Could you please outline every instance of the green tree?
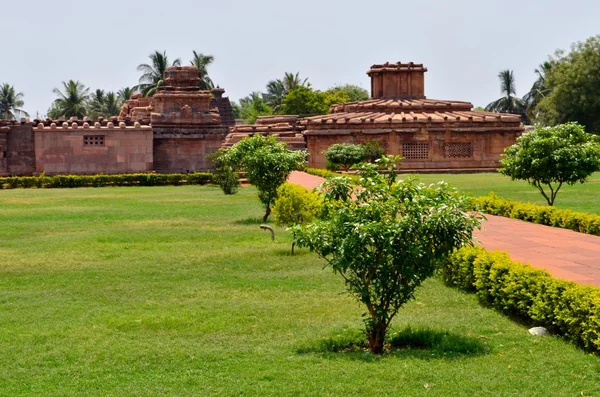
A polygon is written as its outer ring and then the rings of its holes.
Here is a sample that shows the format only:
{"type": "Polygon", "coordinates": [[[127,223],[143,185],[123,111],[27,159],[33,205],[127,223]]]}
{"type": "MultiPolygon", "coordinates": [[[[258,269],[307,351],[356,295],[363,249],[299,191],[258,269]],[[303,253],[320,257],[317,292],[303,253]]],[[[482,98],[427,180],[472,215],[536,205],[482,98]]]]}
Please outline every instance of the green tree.
{"type": "MultiPolygon", "coordinates": [[[[247,120],[250,123],[254,123],[257,117],[261,116],[272,115],[274,110],[266,104],[261,93],[259,92],[252,92],[249,96],[240,99],[239,104],[239,115],[235,117],[247,120]]],[[[234,106],[234,111],[236,110],[234,106]]]]}
{"type": "Polygon", "coordinates": [[[237,165],[232,163],[229,159],[229,148],[221,148],[207,157],[212,161],[213,167],[215,171],[217,182],[225,195],[232,195],[236,194],[240,186],[239,177],[237,170],[237,165]]]}
{"type": "Polygon", "coordinates": [[[131,97],[135,92],[132,88],[128,87],[123,87],[125,88],[120,89],[117,94],[121,103],[121,104],[131,99],[131,97]]]}
{"type": "Polygon", "coordinates": [[[207,67],[214,62],[214,56],[210,55],[206,55],[193,51],[193,57],[190,63],[194,66],[199,69],[201,78],[199,85],[200,89],[205,90],[211,90],[214,88],[214,84],[208,74],[207,67]]]}
{"type": "Polygon", "coordinates": [[[66,118],[75,117],[82,118],[87,115],[88,112],[89,88],[78,81],[70,80],[67,82],[62,81],[63,88],[63,92],[57,88],[54,88],[53,91],[58,97],[53,104],[48,112],[49,117],[54,118],[58,118],[61,116],[65,116],[66,118]]]}
{"type": "Polygon", "coordinates": [[[279,142],[272,136],[255,135],[244,139],[232,146],[227,153],[227,163],[245,172],[249,182],[257,188],[260,201],[267,208],[262,222],[266,222],[271,212],[271,208],[277,196],[277,190],[279,186],[285,183],[291,172],[303,168],[306,162],[307,153],[302,151],[295,151],[287,149],[284,143],[279,142]]]}
{"type": "Polygon", "coordinates": [[[134,91],[140,91],[145,96],[152,96],[156,93],[157,88],[164,84],[163,77],[164,79],[164,73],[169,66],[178,66],[182,63],[179,58],[174,60],[172,64],[170,65],[165,51],[162,52],[156,51],[149,55],[150,60],[150,64],[142,64],[138,65],[137,70],[143,73],[139,80],[139,84],[133,87],[134,91]]]}
{"type": "Polygon", "coordinates": [[[23,93],[15,91],[14,86],[6,83],[0,85],[0,117],[8,120],[15,119],[23,115],[29,117],[28,113],[21,109],[22,106],[24,106],[23,93]]]}
{"type": "Polygon", "coordinates": [[[354,165],[362,162],[365,158],[365,151],[363,146],[352,144],[333,144],[325,151],[323,153],[328,163],[335,166],[341,166],[346,172],[354,165]]]}
{"type": "Polygon", "coordinates": [[[367,141],[360,145],[363,149],[364,155],[364,161],[373,163],[377,160],[381,159],[385,154],[385,148],[381,146],[379,142],[375,140],[367,141]]]}
{"type": "Polygon", "coordinates": [[[548,95],[551,91],[551,89],[547,87],[546,81],[546,77],[550,72],[554,64],[552,59],[539,65],[534,71],[537,77],[530,90],[523,98],[527,113],[529,119],[533,121],[537,120],[538,113],[537,108],[542,99],[548,95]]]}
{"type": "Polygon", "coordinates": [[[103,116],[104,105],[105,101],[105,94],[104,90],[97,89],[90,94],[88,106],[88,110],[90,114],[94,118],[99,116],[103,116]]]}
{"type": "Polygon", "coordinates": [[[275,112],[279,112],[279,111],[284,99],[288,93],[301,87],[306,87],[310,85],[307,78],[303,79],[300,78],[299,71],[295,74],[286,72],[283,78],[269,81],[266,87],[268,91],[262,96],[266,104],[272,108],[275,112]]]}
{"type": "Polygon", "coordinates": [[[509,70],[504,70],[499,73],[498,77],[501,83],[501,91],[504,96],[491,103],[486,106],[486,111],[504,113],[520,114],[521,116],[524,112],[524,101],[516,96],[516,86],[513,71],[509,70]]]}
{"type": "Polygon", "coordinates": [[[343,92],[323,92],[307,87],[301,86],[289,92],[283,100],[279,113],[284,114],[295,114],[302,117],[326,114],[328,113],[331,105],[345,103],[349,101],[348,96],[343,92]]]}
{"type": "Polygon", "coordinates": [[[571,121],[575,121],[585,126],[587,131],[600,135],[600,34],[583,42],[574,43],[570,53],[565,56],[559,51],[551,60],[555,64],[546,72],[544,84],[549,93],[541,99],[536,109],[540,122],[545,125],[553,125],[571,121]]]}
{"type": "Polygon", "coordinates": [[[567,123],[553,127],[538,127],[533,131],[520,137],[516,144],[505,149],[504,157],[501,161],[502,167],[499,172],[505,175],[510,176],[512,180],[524,180],[539,190],[546,200],[552,206],[559,191],[564,184],[572,185],[578,182],[583,183],[594,172],[600,169],[600,138],[594,135],[586,133],[584,127],[576,123],[567,123]]]}
{"type": "Polygon", "coordinates": [[[455,248],[471,243],[473,230],[481,223],[470,212],[472,205],[469,199],[443,183],[433,186],[417,185],[411,180],[394,183],[395,174],[384,176],[377,172],[377,165],[369,164],[362,167],[358,184],[346,177],[339,177],[328,180],[324,187],[325,218],[312,224],[295,226],[292,230],[296,243],[301,247],[308,247],[326,261],[327,265],[344,279],[348,292],[366,307],[363,317],[365,323],[369,349],[373,354],[383,354],[386,336],[391,323],[401,306],[413,298],[415,289],[438,268],[455,248]]]}
{"type": "Polygon", "coordinates": [[[348,102],[364,101],[370,99],[370,95],[368,91],[356,85],[347,84],[345,85],[338,85],[328,89],[326,92],[334,94],[341,93],[345,94],[348,98],[348,102]]]}

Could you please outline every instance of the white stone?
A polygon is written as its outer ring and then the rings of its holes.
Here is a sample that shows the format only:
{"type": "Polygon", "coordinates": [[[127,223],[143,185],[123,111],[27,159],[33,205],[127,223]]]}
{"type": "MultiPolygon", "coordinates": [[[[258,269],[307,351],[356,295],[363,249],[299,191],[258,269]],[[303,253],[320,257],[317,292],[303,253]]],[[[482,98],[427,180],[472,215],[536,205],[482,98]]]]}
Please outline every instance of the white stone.
{"type": "Polygon", "coordinates": [[[531,335],[538,336],[551,336],[550,332],[545,328],[543,327],[535,327],[528,330],[531,335]]]}

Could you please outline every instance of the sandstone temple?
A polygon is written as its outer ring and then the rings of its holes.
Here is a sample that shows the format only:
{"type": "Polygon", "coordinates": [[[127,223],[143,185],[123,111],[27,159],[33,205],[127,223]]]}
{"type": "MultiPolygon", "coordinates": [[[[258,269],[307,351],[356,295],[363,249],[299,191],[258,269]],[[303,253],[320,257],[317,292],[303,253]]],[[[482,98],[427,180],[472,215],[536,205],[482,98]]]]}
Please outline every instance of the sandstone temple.
{"type": "Polygon", "coordinates": [[[171,67],[164,74],[165,85],[159,88],[154,97],[146,98],[136,95],[123,106],[119,115],[106,120],[79,119],[0,121],[0,175],[79,174],[150,172],[187,172],[208,170],[212,167],[206,156],[221,147],[231,146],[245,137],[256,134],[273,135],[293,149],[309,151],[309,166],[323,168],[326,162],[322,152],[335,143],[362,143],[366,141],[378,141],[386,150],[386,154],[398,154],[404,157],[401,167],[407,170],[491,170],[497,168],[504,148],[514,143],[524,130],[518,115],[472,111],[473,105],[468,102],[428,99],[425,95],[425,66],[412,63],[388,63],[372,66],[367,73],[371,79],[371,100],[331,106],[330,114],[304,118],[293,116],[260,117],[255,125],[235,125],[231,104],[221,88],[203,92],[198,87],[200,76],[197,69],[191,66],[171,67]]]}

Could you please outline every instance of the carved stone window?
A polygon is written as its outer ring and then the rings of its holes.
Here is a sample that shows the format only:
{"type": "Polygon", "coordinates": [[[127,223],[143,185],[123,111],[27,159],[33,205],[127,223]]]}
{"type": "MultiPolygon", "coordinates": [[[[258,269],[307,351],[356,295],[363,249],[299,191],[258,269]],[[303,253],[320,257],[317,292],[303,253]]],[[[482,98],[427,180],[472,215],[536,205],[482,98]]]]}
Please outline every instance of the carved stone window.
{"type": "Polygon", "coordinates": [[[459,158],[472,158],[473,154],[472,144],[471,142],[463,143],[453,142],[455,143],[446,143],[444,146],[444,158],[456,159],[459,158]]]}
{"type": "Polygon", "coordinates": [[[425,160],[429,159],[429,143],[403,143],[402,146],[402,156],[407,160],[425,160]]]}
{"type": "Polygon", "coordinates": [[[83,137],[83,140],[84,146],[104,146],[105,144],[105,136],[103,135],[87,135],[83,137]]]}

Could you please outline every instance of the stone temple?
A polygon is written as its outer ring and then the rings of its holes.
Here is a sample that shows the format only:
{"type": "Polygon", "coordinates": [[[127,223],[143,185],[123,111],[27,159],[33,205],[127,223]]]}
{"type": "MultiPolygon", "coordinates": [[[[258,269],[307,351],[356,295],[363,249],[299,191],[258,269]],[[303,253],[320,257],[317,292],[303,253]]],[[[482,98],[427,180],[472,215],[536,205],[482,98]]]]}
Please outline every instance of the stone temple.
{"type": "Polygon", "coordinates": [[[326,163],[322,153],[334,143],[360,143],[376,140],[386,149],[386,153],[402,155],[405,159],[400,166],[406,170],[492,170],[498,167],[501,154],[506,147],[512,145],[524,130],[518,115],[472,111],[473,105],[468,102],[430,99],[425,96],[425,66],[413,63],[387,63],[373,66],[367,72],[371,79],[371,100],[332,106],[328,115],[310,117],[284,116],[260,117],[255,125],[235,125],[231,104],[220,87],[207,92],[198,89],[199,71],[192,66],[170,67],[164,74],[165,85],[159,88],[154,97],[146,98],[136,95],[124,105],[119,116],[93,121],[87,118],[66,120],[0,121],[0,175],[77,174],[152,172],[185,172],[210,170],[211,165],[206,156],[221,147],[231,146],[245,137],[256,134],[273,135],[293,149],[309,151],[309,167],[323,168],[326,163]]]}

